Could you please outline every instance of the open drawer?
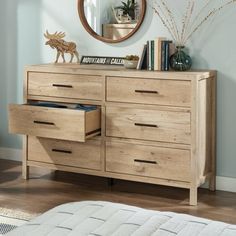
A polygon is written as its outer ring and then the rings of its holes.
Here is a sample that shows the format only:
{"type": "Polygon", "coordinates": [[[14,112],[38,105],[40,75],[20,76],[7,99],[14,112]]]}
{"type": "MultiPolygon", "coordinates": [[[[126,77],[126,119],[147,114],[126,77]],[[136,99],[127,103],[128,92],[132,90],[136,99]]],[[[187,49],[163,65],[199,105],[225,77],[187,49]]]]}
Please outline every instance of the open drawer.
{"type": "Polygon", "coordinates": [[[18,105],[11,104],[9,107],[9,129],[10,133],[22,134],[27,135],[35,136],[39,137],[52,138],[71,141],[84,142],[88,139],[92,137],[96,136],[100,134],[101,124],[101,112],[100,108],[91,111],[87,111],[71,109],[42,107],[38,106],[30,105],[18,105]]]}

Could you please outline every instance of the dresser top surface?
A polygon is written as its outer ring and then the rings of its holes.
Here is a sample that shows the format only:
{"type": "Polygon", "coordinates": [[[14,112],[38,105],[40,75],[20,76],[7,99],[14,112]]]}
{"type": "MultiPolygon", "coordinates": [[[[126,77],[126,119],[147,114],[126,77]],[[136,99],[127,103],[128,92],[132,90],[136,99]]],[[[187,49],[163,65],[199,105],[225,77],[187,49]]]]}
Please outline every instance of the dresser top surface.
{"type": "Polygon", "coordinates": [[[200,79],[212,77],[216,75],[216,70],[196,70],[184,72],[168,71],[149,71],[145,70],[127,69],[122,66],[102,65],[84,65],[73,63],[60,63],[56,64],[46,64],[34,65],[26,66],[26,72],[39,72],[54,73],[83,74],[88,74],[103,75],[109,74],[109,76],[126,76],[139,77],[141,76],[145,78],[151,77],[158,78],[164,78],[173,77],[185,79],[196,78],[200,79]]]}

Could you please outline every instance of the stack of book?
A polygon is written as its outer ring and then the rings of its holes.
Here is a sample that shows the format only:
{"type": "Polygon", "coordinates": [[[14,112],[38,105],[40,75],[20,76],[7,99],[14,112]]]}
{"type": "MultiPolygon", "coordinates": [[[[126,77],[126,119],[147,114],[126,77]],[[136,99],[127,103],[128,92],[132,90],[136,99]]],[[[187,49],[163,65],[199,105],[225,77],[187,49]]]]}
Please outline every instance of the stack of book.
{"type": "Polygon", "coordinates": [[[164,38],[158,38],[154,40],[149,40],[143,47],[142,53],[141,53],[139,61],[137,68],[139,70],[145,69],[150,70],[165,71],[169,71],[170,67],[170,57],[175,51],[175,47],[171,40],[167,40],[164,38]]]}

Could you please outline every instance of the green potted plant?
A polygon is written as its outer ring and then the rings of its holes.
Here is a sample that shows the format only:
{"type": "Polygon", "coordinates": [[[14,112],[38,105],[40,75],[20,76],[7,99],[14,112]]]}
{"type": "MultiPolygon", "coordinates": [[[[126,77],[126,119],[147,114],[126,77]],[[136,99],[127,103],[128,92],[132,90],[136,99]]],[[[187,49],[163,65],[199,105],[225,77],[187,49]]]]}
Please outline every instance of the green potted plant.
{"type": "Polygon", "coordinates": [[[139,58],[139,56],[135,55],[127,55],[124,60],[124,64],[125,68],[130,69],[136,69],[138,64],[139,58]]]}
{"type": "Polygon", "coordinates": [[[123,4],[120,6],[118,6],[114,9],[119,9],[123,11],[123,15],[127,16],[127,15],[131,17],[132,20],[136,19],[135,18],[135,11],[138,7],[138,5],[136,1],[134,0],[127,0],[127,2],[122,1],[121,3],[123,4]]]}

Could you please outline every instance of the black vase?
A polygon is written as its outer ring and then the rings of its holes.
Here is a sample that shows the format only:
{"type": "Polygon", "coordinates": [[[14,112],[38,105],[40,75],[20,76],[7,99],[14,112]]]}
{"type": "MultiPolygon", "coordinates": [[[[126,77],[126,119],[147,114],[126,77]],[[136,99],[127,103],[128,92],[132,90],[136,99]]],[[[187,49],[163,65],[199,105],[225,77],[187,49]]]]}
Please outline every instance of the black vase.
{"type": "Polygon", "coordinates": [[[176,47],[177,51],[170,57],[170,66],[173,70],[178,71],[185,71],[190,70],[190,69],[192,65],[192,61],[191,57],[184,52],[184,46],[178,46],[176,47]]]}

